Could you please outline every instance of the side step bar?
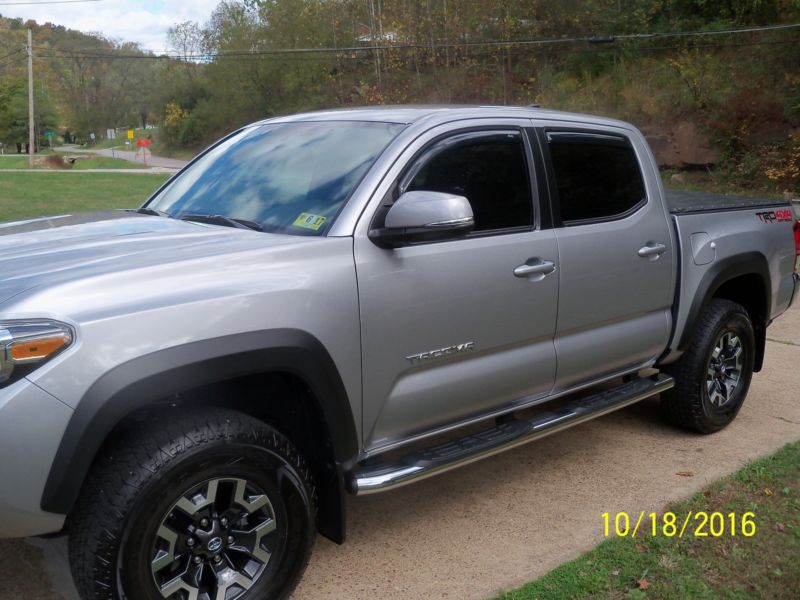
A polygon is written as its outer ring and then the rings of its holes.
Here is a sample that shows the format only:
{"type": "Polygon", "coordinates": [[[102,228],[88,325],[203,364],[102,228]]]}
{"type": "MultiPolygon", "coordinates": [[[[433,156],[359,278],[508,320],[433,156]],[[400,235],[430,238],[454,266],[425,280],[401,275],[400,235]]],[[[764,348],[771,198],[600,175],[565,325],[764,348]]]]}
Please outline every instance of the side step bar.
{"type": "Polygon", "coordinates": [[[529,420],[510,420],[500,423],[495,427],[426,449],[416,451],[386,463],[357,467],[349,473],[349,490],[359,496],[393,489],[476,461],[535,440],[620,409],[670,389],[675,385],[673,377],[663,374],[659,374],[651,378],[640,378],[623,384],[618,387],[568,402],[552,412],[541,413],[529,420]]]}

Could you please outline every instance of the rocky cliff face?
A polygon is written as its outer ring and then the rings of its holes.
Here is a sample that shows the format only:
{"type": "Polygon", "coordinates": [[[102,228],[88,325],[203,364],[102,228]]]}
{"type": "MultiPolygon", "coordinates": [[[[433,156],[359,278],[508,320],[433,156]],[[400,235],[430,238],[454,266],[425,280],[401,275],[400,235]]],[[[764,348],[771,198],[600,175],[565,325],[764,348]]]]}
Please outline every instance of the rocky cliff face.
{"type": "MultiPolygon", "coordinates": [[[[721,159],[721,152],[707,135],[703,133],[693,121],[683,120],[671,125],[642,127],[642,131],[654,152],[658,166],[672,168],[687,168],[713,165],[721,159]]],[[[789,124],[777,121],[760,123],[758,127],[749,132],[747,136],[749,144],[757,145],[786,140],[791,130],[789,124]]]]}
{"type": "Polygon", "coordinates": [[[721,154],[706,135],[699,131],[697,125],[690,121],[680,121],[673,127],[653,127],[643,128],[643,132],[653,151],[660,167],[688,167],[712,165],[719,161],[721,154]]]}

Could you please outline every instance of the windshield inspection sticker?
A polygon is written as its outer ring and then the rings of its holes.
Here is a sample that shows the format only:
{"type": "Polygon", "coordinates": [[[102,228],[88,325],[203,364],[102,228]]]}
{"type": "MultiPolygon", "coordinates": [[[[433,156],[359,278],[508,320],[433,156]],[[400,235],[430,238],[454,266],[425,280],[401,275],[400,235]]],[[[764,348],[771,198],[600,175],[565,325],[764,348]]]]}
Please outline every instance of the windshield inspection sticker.
{"type": "Polygon", "coordinates": [[[327,219],[326,217],[308,213],[301,213],[293,223],[293,226],[305,228],[317,231],[324,224],[327,219]]]}

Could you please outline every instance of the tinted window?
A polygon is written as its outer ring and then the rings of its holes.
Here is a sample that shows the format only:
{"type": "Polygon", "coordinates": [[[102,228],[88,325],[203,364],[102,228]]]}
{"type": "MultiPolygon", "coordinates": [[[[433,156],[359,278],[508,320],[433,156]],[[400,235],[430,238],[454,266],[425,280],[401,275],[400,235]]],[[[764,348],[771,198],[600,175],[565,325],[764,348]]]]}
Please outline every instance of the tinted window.
{"type": "Polygon", "coordinates": [[[359,122],[302,122],[298,123],[269,124],[248,128],[217,146],[180,174],[148,206],[178,217],[190,214],[218,215],[260,223],[266,231],[303,235],[320,235],[329,229],[340,208],[381,152],[404,126],[395,124],[359,122]]]}
{"type": "Polygon", "coordinates": [[[551,134],[549,145],[555,176],[562,221],[566,222],[617,217],[632,209],[646,198],[640,169],[633,150],[626,140],[601,136],[595,137],[570,134],[551,134]]]}
{"type": "Polygon", "coordinates": [[[406,191],[429,191],[446,192],[464,196],[470,201],[475,219],[475,232],[531,225],[533,221],[529,181],[524,148],[521,138],[518,134],[498,134],[476,138],[473,134],[447,140],[434,147],[427,158],[423,158],[423,164],[406,187],[406,191]]]}

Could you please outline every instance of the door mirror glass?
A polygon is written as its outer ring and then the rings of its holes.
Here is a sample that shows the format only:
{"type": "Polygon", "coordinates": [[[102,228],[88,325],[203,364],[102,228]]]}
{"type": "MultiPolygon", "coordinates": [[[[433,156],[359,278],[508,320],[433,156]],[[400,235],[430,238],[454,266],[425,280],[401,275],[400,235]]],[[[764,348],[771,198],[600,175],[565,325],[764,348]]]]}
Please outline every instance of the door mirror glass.
{"type": "Polygon", "coordinates": [[[395,248],[416,243],[450,240],[466,236],[474,227],[474,220],[471,205],[465,197],[447,193],[426,191],[415,191],[403,193],[391,207],[386,215],[383,228],[371,230],[369,236],[377,245],[387,248],[395,248]]]}

